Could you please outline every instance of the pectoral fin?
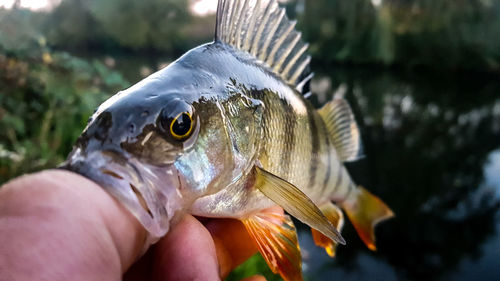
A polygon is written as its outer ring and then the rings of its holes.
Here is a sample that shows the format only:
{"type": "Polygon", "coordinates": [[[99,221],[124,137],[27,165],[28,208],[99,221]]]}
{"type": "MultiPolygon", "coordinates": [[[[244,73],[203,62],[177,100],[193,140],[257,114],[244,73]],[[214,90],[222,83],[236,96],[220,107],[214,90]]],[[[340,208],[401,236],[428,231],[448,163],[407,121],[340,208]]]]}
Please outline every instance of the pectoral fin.
{"type": "Polygon", "coordinates": [[[254,168],[256,179],[255,186],[265,195],[284,209],[290,214],[299,220],[320,232],[334,241],[341,244],[345,244],[345,241],[341,235],[320,210],[305,194],[292,184],[256,166],[254,168]]]}
{"type": "MultiPolygon", "coordinates": [[[[339,207],[330,202],[320,207],[320,209],[331,223],[336,227],[339,232],[342,230],[344,223],[344,217],[342,212],[339,207]]],[[[324,248],[330,257],[334,257],[338,243],[334,242],[329,238],[314,229],[311,229],[313,239],[316,245],[324,248]]]]}
{"type": "Polygon", "coordinates": [[[261,254],[271,269],[275,273],[279,273],[285,281],[299,281],[303,280],[301,268],[301,258],[296,231],[292,221],[289,216],[275,210],[271,211],[265,211],[254,215],[242,221],[251,237],[254,239],[261,254]]]}

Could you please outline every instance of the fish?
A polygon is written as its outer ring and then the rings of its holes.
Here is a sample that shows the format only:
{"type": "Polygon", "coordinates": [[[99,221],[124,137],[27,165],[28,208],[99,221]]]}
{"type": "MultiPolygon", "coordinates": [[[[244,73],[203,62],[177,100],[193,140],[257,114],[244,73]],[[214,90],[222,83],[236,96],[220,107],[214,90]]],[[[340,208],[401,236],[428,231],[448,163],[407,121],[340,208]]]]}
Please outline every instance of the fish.
{"type": "Polygon", "coordinates": [[[127,89],[119,92],[100,105],[92,116],[62,167],[80,174],[98,183],[128,209],[148,231],[146,248],[163,236],[186,214],[212,218],[233,218],[241,221],[272,271],[281,275],[284,280],[303,280],[300,249],[292,216],[311,227],[315,243],[324,248],[329,256],[335,256],[337,245],[346,243],[341,234],[345,213],[369,249],[376,250],[374,230],[376,224],[395,215],[386,204],[363,187],[356,185],[343,164],[363,157],[360,132],[350,106],[344,98],[336,97],[317,110],[306,97],[311,95],[308,86],[313,76],[309,66],[311,58],[307,53],[308,45],[295,27],[296,21],[289,20],[284,9],[274,0],[218,0],[214,41],[194,48],[169,65],[127,89]],[[272,211],[275,205],[282,207],[287,213],[272,211]]]}

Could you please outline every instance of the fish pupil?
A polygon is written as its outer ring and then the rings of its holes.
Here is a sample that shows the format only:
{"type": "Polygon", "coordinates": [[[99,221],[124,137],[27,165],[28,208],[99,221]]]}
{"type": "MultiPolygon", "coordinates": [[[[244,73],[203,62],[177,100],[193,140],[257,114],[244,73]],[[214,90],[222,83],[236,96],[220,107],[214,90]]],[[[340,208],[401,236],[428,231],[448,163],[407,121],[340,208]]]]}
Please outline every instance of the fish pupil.
{"type": "Polygon", "coordinates": [[[175,134],[179,136],[184,136],[190,131],[191,127],[191,119],[188,114],[184,113],[182,113],[179,117],[174,120],[172,125],[172,129],[175,134]]]}

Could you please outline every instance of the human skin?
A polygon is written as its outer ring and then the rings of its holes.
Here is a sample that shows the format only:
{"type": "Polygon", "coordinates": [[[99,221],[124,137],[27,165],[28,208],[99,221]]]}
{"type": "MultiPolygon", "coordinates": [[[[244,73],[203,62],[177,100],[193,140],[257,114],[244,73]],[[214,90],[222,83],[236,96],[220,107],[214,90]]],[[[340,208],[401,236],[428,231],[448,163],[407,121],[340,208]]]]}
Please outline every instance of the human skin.
{"type": "MultiPolygon", "coordinates": [[[[137,220],[118,202],[95,183],[77,174],[60,170],[49,170],[15,179],[0,187],[0,280],[202,280],[213,281],[226,277],[230,271],[254,254],[257,250],[240,221],[227,219],[206,220],[202,222],[190,215],[186,215],[171,229],[167,235],[140,257],[146,232],[137,220]]],[[[247,278],[246,281],[266,280],[261,276],[247,278]]]]}

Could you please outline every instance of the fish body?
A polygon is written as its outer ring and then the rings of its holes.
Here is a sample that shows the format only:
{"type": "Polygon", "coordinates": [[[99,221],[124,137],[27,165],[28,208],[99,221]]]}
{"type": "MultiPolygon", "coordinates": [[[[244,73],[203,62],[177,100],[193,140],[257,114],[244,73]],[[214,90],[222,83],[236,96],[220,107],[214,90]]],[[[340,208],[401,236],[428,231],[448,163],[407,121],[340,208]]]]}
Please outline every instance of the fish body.
{"type": "MultiPolygon", "coordinates": [[[[262,113],[261,128],[261,134],[243,135],[244,138],[259,138],[258,143],[259,147],[256,157],[262,168],[296,186],[310,198],[316,205],[321,205],[330,201],[344,201],[350,190],[356,188],[345,168],[340,161],[330,136],[328,134],[324,121],[308,100],[294,88],[278,80],[278,85],[271,86],[277,82],[275,77],[271,76],[262,68],[244,64],[239,66],[238,71],[232,74],[235,83],[234,87],[243,94],[262,103],[264,109],[262,113]],[[259,72],[263,75],[256,80],[245,81],[244,76],[249,73],[259,72]],[[262,81],[265,87],[254,86],[256,81],[262,81]],[[251,90],[241,85],[254,85],[251,90]]],[[[196,215],[211,216],[239,217],[249,215],[256,210],[275,205],[272,201],[261,198],[260,193],[254,194],[252,189],[245,193],[235,189],[245,187],[235,185],[216,194],[202,198],[196,201],[193,210],[196,215]],[[228,208],[219,207],[215,204],[228,205],[228,208]],[[231,205],[226,203],[232,201],[231,205]]],[[[228,109],[225,114],[230,118],[241,119],[237,111],[234,116],[228,109]]],[[[237,57],[243,55],[233,50],[226,51],[237,57]]],[[[244,178],[240,182],[244,182],[248,179],[244,178]]]]}
{"type": "Polygon", "coordinates": [[[317,111],[305,97],[304,86],[312,77],[307,69],[310,59],[305,52],[307,45],[274,0],[220,0],[218,8],[215,41],[192,49],[172,64],[107,100],[96,110],[63,167],[81,174],[97,182],[127,207],[149,232],[148,246],[167,233],[170,227],[185,213],[208,217],[229,217],[241,220],[273,271],[280,273],[285,280],[302,280],[300,251],[293,223],[288,215],[266,210],[278,204],[289,214],[311,226],[315,242],[333,256],[337,245],[345,243],[340,233],[344,221],[342,207],[369,248],[375,249],[373,228],[376,223],[393,215],[390,209],[379,199],[352,181],[342,162],[357,160],[362,155],[359,131],[349,106],[344,99],[334,99],[317,111]]]}

